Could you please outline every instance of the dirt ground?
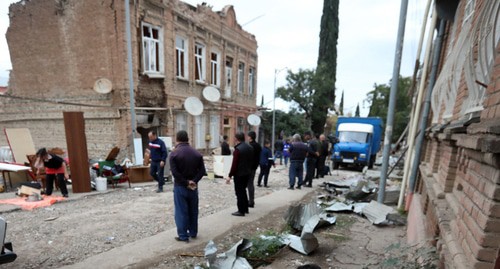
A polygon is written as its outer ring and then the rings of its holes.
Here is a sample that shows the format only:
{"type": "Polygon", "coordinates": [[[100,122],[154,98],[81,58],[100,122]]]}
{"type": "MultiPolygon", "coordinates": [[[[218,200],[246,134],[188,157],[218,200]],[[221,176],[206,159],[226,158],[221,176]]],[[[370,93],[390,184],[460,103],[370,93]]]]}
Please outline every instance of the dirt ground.
{"type": "MultiPolygon", "coordinates": [[[[277,269],[296,268],[302,265],[315,264],[324,269],[345,268],[401,268],[399,267],[392,267],[387,262],[393,257],[401,259],[406,259],[405,252],[410,251],[406,247],[405,226],[397,226],[378,227],[373,225],[366,219],[355,214],[337,214],[337,224],[317,229],[314,233],[319,242],[319,248],[307,256],[299,253],[287,247],[282,248],[276,255],[267,260],[272,263],[259,265],[259,268],[270,268],[277,269]]],[[[258,221],[234,227],[230,232],[213,240],[217,244],[219,254],[226,251],[243,238],[250,238],[261,234],[278,233],[288,229],[283,217],[288,207],[284,207],[272,212],[267,216],[258,221]]],[[[188,248],[164,255],[164,260],[160,263],[151,264],[151,268],[193,268],[197,265],[204,265],[206,261],[203,257],[204,251],[204,245],[197,248],[188,248]]],[[[302,202],[306,203],[315,199],[316,195],[314,194],[305,198],[302,202]]],[[[259,261],[252,260],[251,265],[259,264],[259,261]]]]}
{"type": "MultiPolygon", "coordinates": [[[[130,189],[124,183],[118,188],[105,193],[71,194],[68,201],[32,211],[24,211],[0,212],[1,216],[8,221],[7,241],[12,241],[18,257],[14,263],[8,264],[6,268],[55,268],[79,262],[89,257],[138,240],[152,236],[175,227],[173,219],[173,200],[172,185],[166,185],[165,193],[155,194],[155,183],[133,184],[130,189]]],[[[345,215],[339,214],[336,225],[320,229],[314,233],[319,239],[320,247],[308,257],[284,247],[275,258],[273,263],[262,268],[294,268],[302,264],[315,263],[324,268],[375,268],[382,265],[388,256],[386,248],[393,245],[404,246],[405,227],[391,227],[381,228],[371,225],[366,219],[352,214],[345,215]]],[[[258,221],[232,228],[229,233],[214,240],[220,252],[226,251],[242,238],[248,238],[268,231],[281,232],[287,227],[283,218],[287,205],[258,221]]],[[[236,205],[233,186],[225,184],[223,179],[210,180],[206,179],[199,184],[200,198],[200,218],[236,205]]],[[[179,254],[202,255],[204,243],[199,249],[189,249],[163,255],[164,261],[151,263],[149,268],[192,268],[196,265],[205,263],[203,258],[184,256],[179,254]]],[[[287,169],[283,166],[277,166],[271,173],[269,184],[270,188],[256,188],[256,198],[288,187],[287,169]]],[[[328,180],[351,176],[357,172],[346,170],[324,178],[328,180]]],[[[315,180],[314,185],[318,185],[324,180],[315,180]]],[[[314,199],[315,195],[311,195],[308,200],[314,199]]]]}

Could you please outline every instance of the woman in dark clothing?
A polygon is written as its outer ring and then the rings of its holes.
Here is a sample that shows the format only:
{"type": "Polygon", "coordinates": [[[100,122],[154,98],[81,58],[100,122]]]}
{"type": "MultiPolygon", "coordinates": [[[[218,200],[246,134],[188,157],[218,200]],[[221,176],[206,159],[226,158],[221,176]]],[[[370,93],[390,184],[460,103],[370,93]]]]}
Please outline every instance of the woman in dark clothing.
{"type": "Polygon", "coordinates": [[[35,167],[39,169],[37,172],[39,174],[40,168],[44,167],[46,175],[46,187],[45,195],[51,195],[53,190],[54,182],[55,178],[57,180],[57,184],[59,187],[63,196],[64,197],[68,197],[68,193],[65,180],[69,177],[66,169],[66,165],[63,159],[57,155],[48,153],[45,148],[41,148],[36,154],[37,158],[35,163],[35,167]]]}

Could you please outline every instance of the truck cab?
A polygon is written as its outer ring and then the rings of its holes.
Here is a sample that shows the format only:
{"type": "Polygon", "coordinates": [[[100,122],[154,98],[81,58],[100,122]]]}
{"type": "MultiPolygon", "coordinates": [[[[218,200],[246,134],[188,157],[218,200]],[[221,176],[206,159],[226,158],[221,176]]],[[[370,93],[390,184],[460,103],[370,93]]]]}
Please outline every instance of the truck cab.
{"type": "Polygon", "coordinates": [[[375,161],[376,155],[380,148],[380,143],[382,128],[382,122],[380,118],[364,118],[340,117],[338,120],[336,134],[338,138],[339,142],[335,144],[332,150],[333,169],[338,169],[341,165],[345,166],[349,165],[359,167],[369,166],[367,168],[372,168],[375,161]]]}

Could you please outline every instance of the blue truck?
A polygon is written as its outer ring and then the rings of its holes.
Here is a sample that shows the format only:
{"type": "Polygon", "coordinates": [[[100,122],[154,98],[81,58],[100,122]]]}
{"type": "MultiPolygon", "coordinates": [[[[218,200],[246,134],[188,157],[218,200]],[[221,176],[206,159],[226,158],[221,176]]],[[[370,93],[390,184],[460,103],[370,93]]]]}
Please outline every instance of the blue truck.
{"type": "Polygon", "coordinates": [[[331,158],[333,162],[333,168],[337,169],[341,166],[353,165],[361,168],[367,165],[371,170],[376,159],[376,155],[380,149],[382,133],[383,131],[382,127],[383,123],[380,117],[339,117],[337,121],[336,136],[339,142],[333,145],[331,158]]]}

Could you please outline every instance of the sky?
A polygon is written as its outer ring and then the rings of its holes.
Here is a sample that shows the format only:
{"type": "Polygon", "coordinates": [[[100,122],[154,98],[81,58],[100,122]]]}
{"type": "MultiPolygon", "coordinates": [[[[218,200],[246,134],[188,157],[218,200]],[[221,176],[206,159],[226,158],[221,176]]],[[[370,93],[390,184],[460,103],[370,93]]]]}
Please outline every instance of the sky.
{"type": "MultiPolygon", "coordinates": [[[[207,0],[203,1],[185,0],[184,2],[194,5],[204,2],[213,7],[213,11],[219,11],[226,5],[234,5],[237,19],[243,29],[255,35],[258,43],[257,104],[260,105],[263,95],[265,106],[288,111],[290,104],[278,98],[273,101],[275,73],[277,87],[286,86],[286,69],[296,72],[300,69],[316,69],[319,45],[319,38],[323,1],[319,0],[207,0]]],[[[339,36],[337,49],[336,104],[339,104],[342,91],[344,91],[344,113],[353,113],[359,103],[361,110],[361,116],[366,116],[369,108],[365,101],[367,93],[373,89],[374,84],[389,83],[392,76],[401,1],[389,0],[342,0],[339,6],[339,36]]],[[[404,76],[412,76],[413,70],[426,1],[409,0],[402,62],[400,74],[404,76]]],[[[0,0],[0,7],[0,87],[8,83],[8,70],[12,69],[5,35],[9,23],[8,10],[10,4],[19,0],[0,0]]]]}

